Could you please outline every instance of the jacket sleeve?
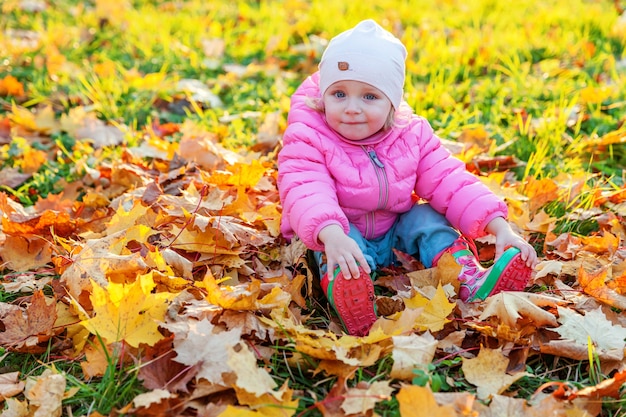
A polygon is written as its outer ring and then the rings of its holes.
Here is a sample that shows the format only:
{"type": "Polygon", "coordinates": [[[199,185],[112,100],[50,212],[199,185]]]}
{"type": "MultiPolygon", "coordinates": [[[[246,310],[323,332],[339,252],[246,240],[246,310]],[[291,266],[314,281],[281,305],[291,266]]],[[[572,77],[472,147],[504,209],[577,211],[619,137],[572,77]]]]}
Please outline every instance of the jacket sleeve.
{"type": "Polygon", "coordinates": [[[467,171],[464,163],[453,155],[442,145],[441,141],[433,132],[432,127],[422,118],[422,123],[416,124],[420,155],[415,191],[417,195],[427,200],[434,209],[444,214],[450,223],[463,234],[471,238],[476,238],[486,234],[485,227],[495,217],[508,217],[507,205],[473,174],[467,171]]]}
{"type": "Polygon", "coordinates": [[[339,224],[347,234],[349,230],[349,224],[346,216],[339,206],[336,191],[335,183],[326,166],[324,155],[322,151],[312,143],[319,133],[301,123],[295,123],[287,127],[283,137],[283,146],[278,156],[278,186],[282,207],[282,230],[292,230],[303,242],[310,249],[320,251],[325,248],[317,238],[321,228],[331,224],[339,224]]]}

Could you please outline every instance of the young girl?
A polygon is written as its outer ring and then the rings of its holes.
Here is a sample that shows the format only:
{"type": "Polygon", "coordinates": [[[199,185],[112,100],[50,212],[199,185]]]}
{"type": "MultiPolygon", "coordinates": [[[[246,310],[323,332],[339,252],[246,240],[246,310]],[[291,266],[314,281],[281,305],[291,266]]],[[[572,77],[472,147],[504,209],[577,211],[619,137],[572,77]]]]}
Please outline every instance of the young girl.
{"type": "Polygon", "coordinates": [[[403,98],[406,50],[400,41],[372,20],[366,20],[332,39],[324,52],[317,72],[306,79],[293,95],[282,147],[278,157],[279,167],[278,186],[283,209],[281,227],[283,235],[289,239],[296,235],[314,253],[319,267],[322,287],[349,334],[366,335],[376,318],[373,283],[369,276],[374,269],[395,263],[393,248],[415,256],[428,268],[434,266],[443,253],[450,252],[460,266],[460,299],[466,302],[483,299],[500,291],[525,289],[538,256],[532,246],[512,230],[507,221],[507,205],[464,168],[465,164],[448,152],[425,119],[414,114],[403,98]],[[496,239],[496,261],[490,269],[482,268],[472,250],[472,239],[491,233],[496,239]]]}

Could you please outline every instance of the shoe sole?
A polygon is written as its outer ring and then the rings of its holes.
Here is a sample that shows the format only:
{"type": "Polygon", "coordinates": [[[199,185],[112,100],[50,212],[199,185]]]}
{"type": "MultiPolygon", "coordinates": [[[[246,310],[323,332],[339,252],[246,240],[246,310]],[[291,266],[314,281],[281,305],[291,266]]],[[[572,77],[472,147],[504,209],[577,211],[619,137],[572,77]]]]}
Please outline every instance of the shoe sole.
{"type": "Polygon", "coordinates": [[[368,334],[372,326],[377,319],[375,300],[374,286],[368,274],[360,269],[360,277],[356,279],[345,279],[341,272],[337,273],[333,280],[329,282],[327,293],[330,304],[333,306],[348,334],[358,336],[364,336],[368,334]]]}
{"type": "Polygon", "coordinates": [[[494,265],[485,281],[469,301],[483,300],[490,296],[503,291],[523,291],[526,287],[531,277],[532,269],[525,264],[521,257],[520,249],[516,248],[508,248],[505,252],[494,265]]]}

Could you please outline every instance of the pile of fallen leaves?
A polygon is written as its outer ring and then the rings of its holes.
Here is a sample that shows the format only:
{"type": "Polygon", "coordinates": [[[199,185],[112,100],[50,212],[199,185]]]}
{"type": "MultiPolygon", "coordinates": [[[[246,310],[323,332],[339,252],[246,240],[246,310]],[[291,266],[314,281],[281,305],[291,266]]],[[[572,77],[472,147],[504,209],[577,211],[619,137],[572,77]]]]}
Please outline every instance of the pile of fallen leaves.
{"type": "MultiPolygon", "coordinates": [[[[116,413],[146,416],[185,416],[296,415],[300,397],[315,395],[292,388],[289,379],[273,374],[271,363],[277,347],[285,347],[284,360],[313,379],[337,378],[326,398],[315,398],[315,406],[326,415],[371,415],[376,404],[394,397],[403,416],[599,415],[604,397],[619,398],[626,375],[626,316],[619,313],[626,308],[626,190],[594,190],[593,206],[569,216],[597,221],[598,231],[589,236],[555,231],[558,220],[542,209],[550,201],[573,202],[590,192],[586,175],[514,182],[505,172],[494,172],[481,178],[509,203],[512,224],[529,240],[541,243],[544,257],[533,275],[532,292],[499,294],[484,302],[467,304],[457,300],[456,263],[445,257],[436,269],[425,269],[404,255],[401,268],[383,271],[376,280],[380,317],[367,338],[344,335],[336,318],[326,325],[311,319],[320,314],[313,301],[316,293],[300,242],[284,242],[279,233],[280,208],[276,186],[275,147],[238,153],[226,150],[209,134],[191,122],[145,129],[141,146],[123,148],[118,157],[87,171],[80,180],[63,185],[63,192],[39,199],[34,206],[26,207],[0,192],[0,251],[4,293],[24,294],[17,301],[0,303],[0,345],[12,353],[53,353],[55,357],[80,362],[86,381],[103,375],[112,356],[139,367],[139,377],[147,390],[116,413]],[[584,388],[555,380],[529,398],[519,398],[508,388],[525,375],[528,358],[544,354],[584,361],[595,357],[607,379],[584,388]],[[416,370],[427,372],[429,363],[444,357],[462,357],[462,373],[475,392],[434,393],[428,386],[412,385],[416,370]],[[383,358],[392,358],[391,370],[371,383],[351,384],[358,370],[378,364],[383,358]],[[181,135],[178,143],[167,139],[175,132],[181,135]]],[[[17,371],[0,375],[0,394],[6,402],[8,416],[61,415],[62,401],[72,396],[63,373],[51,367],[39,376],[26,378],[17,371]]],[[[84,109],[68,123],[17,109],[2,121],[2,134],[41,139],[52,130],[87,129],[97,120],[84,109]]],[[[485,259],[494,243],[487,240],[478,242],[485,259]]],[[[100,122],[102,131],[121,129],[100,122]]]]}

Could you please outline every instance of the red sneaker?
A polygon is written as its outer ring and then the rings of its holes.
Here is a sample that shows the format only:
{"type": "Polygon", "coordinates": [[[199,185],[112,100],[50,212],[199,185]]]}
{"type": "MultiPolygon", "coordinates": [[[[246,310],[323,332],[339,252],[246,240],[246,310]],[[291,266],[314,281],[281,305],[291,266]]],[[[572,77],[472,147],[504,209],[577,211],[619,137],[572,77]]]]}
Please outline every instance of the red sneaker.
{"type": "Polygon", "coordinates": [[[374,286],[372,281],[368,274],[360,267],[360,274],[359,278],[345,279],[339,268],[336,268],[333,281],[329,279],[326,273],[321,280],[321,285],[331,305],[337,313],[347,333],[351,335],[360,336],[364,336],[368,334],[370,329],[377,318],[375,299],[374,286]]]}

